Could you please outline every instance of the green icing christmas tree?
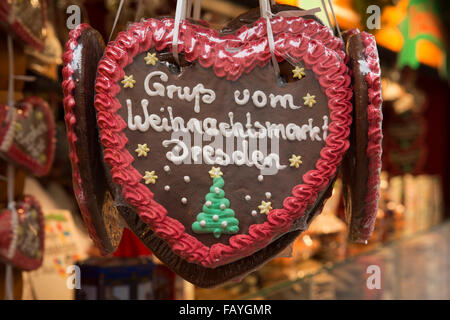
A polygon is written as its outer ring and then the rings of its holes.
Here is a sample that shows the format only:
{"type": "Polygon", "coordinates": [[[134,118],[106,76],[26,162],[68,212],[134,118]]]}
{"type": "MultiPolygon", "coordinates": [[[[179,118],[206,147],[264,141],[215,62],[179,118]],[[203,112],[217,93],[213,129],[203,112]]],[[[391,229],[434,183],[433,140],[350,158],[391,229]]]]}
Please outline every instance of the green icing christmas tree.
{"type": "Polygon", "coordinates": [[[238,232],[239,228],[239,221],[235,218],[235,214],[234,210],[230,209],[230,201],[225,198],[225,193],[223,189],[225,183],[221,175],[220,169],[218,169],[220,174],[213,175],[213,184],[210,188],[210,192],[205,197],[206,202],[203,206],[203,211],[197,215],[197,220],[192,225],[193,231],[197,233],[212,233],[218,239],[222,234],[234,234],[238,232]]]}

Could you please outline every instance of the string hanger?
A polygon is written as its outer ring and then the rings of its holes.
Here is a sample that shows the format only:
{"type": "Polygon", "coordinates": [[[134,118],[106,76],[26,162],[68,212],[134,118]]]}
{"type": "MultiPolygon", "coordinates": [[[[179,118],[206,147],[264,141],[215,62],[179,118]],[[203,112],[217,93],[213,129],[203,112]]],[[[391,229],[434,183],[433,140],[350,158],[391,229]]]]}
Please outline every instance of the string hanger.
{"type": "MultiPolygon", "coordinates": [[[[178,48],[180,32],[180,27],[181,21],[186,19],[188,17],[192,17],[197,20],[200,18],[201,0],[178,0],[177,2],[174,23],[172,46],[172,54],[177,64],[180,64],[179,59],[178,48]]],[[[262,18],[266,19],[266,23],[268,42],[271,55],[271,59],[276,78],[279,78],[280,70],[275,54],[275,42],[270,20],[273,16],[271,9],[271,4],[274,4],[275,0],[259,0],[260,14],[262,18]]]]}
{"type": "MultiPolygon", "coordinates": [[[[12,212],[11,219],[11,228],[13,232],[13,238],[7,252],[7,258],[12,259],[16,250],[18,217],[14,200],[15,170],[14,165],[8,163],[6,177],[7,185],[7,193],[8,209],[12,212]]],[[[14,94],[15,90],[14,85],[14,50],[12,37],[9,33],[7,36],[8,62],[9,66],[8,85],[8,101],[9,109],[7,118],[14,117],[15,111],[15,107],[14,94]]],[[[13,274],[11,264],[6,264],[5,283],[5,299],[9,300],[13,300],[13,274]]]]}
{"type": "MultiPolygon", "coordinates": [[[[338,34],[342,42],[344,42],[342,35],[341,30],[338,23],[331,0],[327,0],[329,6],[331,10],[332,14],[338,34]]],[[[331,29],[332,25],[332,24],[330,19],[328,10],[326,5],[325,0],[321,0],[325,13],[327,19],[331,29]]]]}

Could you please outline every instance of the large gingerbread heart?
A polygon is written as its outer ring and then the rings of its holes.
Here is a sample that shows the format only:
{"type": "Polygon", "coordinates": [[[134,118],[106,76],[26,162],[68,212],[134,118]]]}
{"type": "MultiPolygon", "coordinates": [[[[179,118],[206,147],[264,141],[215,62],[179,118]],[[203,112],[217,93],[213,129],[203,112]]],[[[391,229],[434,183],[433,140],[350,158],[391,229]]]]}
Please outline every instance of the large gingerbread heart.
{"type": "Polygon", "coordinates": [[[31,196],[26,196],[16,204],[17,217],[16,218],[11,210],[7,209],[0,212],[0,259],[7,263],[11,264],[16,267],[25,270],[34,270],[41,266],[43,257],[45,228],[44,217],[39,204],[35,198],[31,196]]]}
{"type": "Polygon", "coordinates": [[[1,110],[0,113],[0,156],[10,162],[21,167],[31,173],[37,176],[45,176],[49,171],[53,162],[55,146],[55,125],[53,115],[47,103],[39,97],[28,97],[17,104],[14,115],[8,114],[9,107],[0,105],[1,110]]]}
{"type": "Polygon", "coordinates": [[[336,175],[336,171],[349,144],[348,138],[352,106],[349,73],[341,55],[307,33],[291,29],[285,32],[278,25],[289,26],[292,18],[279,17],[271,22],[275,35],[275,50],[283,75],[282,79],[275,77],[269,47],[263,19],[251,27],[243,27],[233,34],[221,35],[213,30],[185,22],[181,24],[179,41],[180,65],[175,64],[171,55],[174,19],[152,19],[133,25],[108,46],[98,68],[95,104],[104,157],[115,185],[120,189],[124,204],[135,210],[156,236],[168,244],[173,252],[188,262],[214,268],[242,259],[268,246],[288,232],[299,228],[299,222],[306,213],[316,212],[336,175]],[[295,62],[294,67],[286,61],[295,62]]]}

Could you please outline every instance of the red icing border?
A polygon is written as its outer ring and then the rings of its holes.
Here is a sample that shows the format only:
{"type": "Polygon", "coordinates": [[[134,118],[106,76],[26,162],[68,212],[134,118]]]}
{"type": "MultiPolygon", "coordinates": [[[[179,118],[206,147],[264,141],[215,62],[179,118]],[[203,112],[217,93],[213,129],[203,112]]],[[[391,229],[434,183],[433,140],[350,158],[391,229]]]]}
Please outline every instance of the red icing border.
{"type": "MultiPolygon", "coordinates": [[[[50,171],[53,161],[55,149],[55,124],[53,115],[47,103],[39,97],[33,96],[20,101],[16,106],[25,108],[29,105],[34,109],[36,105],[43,112],[47,126],[47,138],[46,161],[45,165],[42,165],[28,154],[17,147],[13,141],[11,145],[6,152],[3,152],[7,159],[22,167],[31,173],[37,176],[45,176],[50,171]]],[[[19,120],[20,115],[18,115],[16,121],[19,120]]]]}
{"type": "MultiPolygon", "coordinates": [[[[276,16],[271,19],[271,25],[274,36],[283,33],[299,34],[303,33],[308,36],[323,43],[323,45],[335,51],[344,61],[347,56],[344,51],[344,45],[340,38],[334,36],[333,32],[328,28],[314,20],[301,17],[284,18],[281,16],[276,16]]],[[[239,38],[242,41],[251,41],[257,39],[263,38],[267,36],[267,30],[265,21],[260,19],[253,24],[251,28],[245,25],[236,32],[235,37],[239,38]]]]}
{"type": "Polygon", "coordinates": [[[369,161],[368,170],[369,173],[367,185],[367,191],[365,199],[366,203],[366,214],[359,227],[357,240],[364,241],[369,239],[374,229],[376,217],[378,209],[379,197],[380,174],[382,165],[382,122],[383,116],[382,111],[381,76],[378,53],[376,43],[374,36],[365,32],[361,32],[361,36],[365,47],[364,53],[366,58],[366,61],[370,71],[365,78],[368,88],[369,103],[367,109],[368,131],[368,143],[366,153],[369,161]]]}
{"type": "Polygon", "coordinates": [[[87,196],[84,190],[78,164],[80,163],[76,151],[76,145],[77,137],[75,133],[75,127],[77,123],[77,120],[73,111],[76,107],[76,103],[73,94],[75,84],[72,76],[74,72],[72,65],[72,61],[75,49],[78,45],[78,39],[85,30],[92,29],[88,24],[80,24],[69,33],[69,39],[66,44],[66,49],[64,55],[63,55],[64,67],[62,71],[63,77],[63,83],[64,99],[63,101],[65,113],[65,120],[67,131],[67,137],[70,151],[69,156],[72,167],[72,176],[74,192],[76,198],[86,227],[90,236],[94,243],[104,256],[107,253],[97,233],[95,226],[92,221],[92,215],[87,206],[87,196]]]}
{"type": "MultiPolygon", "coordinates": [[[[105,148],[105,161],[112,167],[111,172],[114,182],[122,187],[122,192],[127,202],[136,208],[142,220],[151,226],[156,235],[168,242],[174,252],[189,262],[197,263],[207,267],[214,267],[228,263],[252,253],[268,245],[274,237],[290,230],[293,222],[302,216],[306,209],[316,201],[318,193],[324,190],[335,175],[344,153],[348,149],[352,106],[351,102],[352,92],[350,85],[351,81],[347,67],[335,52],[323,46],[320,41],[307,39],[304,35],[295,35],[288,33],[280,33],[275,42],[277,58],[282,61],[281,55],[289,55],[297,59],[303,59],[306,67],[313,70],[329,100],[330,115],[329,134],[315,169],[308,172],[303,176],[304,183],[293,187],[292,196],[285,198],[282,209],[274,209],[268,215],[266,223],[250,225],[248,234],[241,234],[230,237],[229,245],[218,244],[208,247],[186,232],[184,226],[178,221],[169,217],[164,207],[153,200],[153,193],[141,182],[142,176],[132,165],[133,159],[125,147],[128,140],[122,131],[127,127],[124,121],[116,112],[122,107],[115,97],[121,89],[118,83],[124,76],[124,68],[131,63],[136,55],[153,47],[157,50],[171,49],[173,19],[160,20],[150,19],[143,22],[131,25],[127,32],[121,32],[115,41],[108,44],[104,56],[99,64],[96,91],[95,106],[97,110],[97,122],[100,128],[101,141],[105,148]]],[[[180,27],[181,32],[179,50],[185,52],[185,58],[189,61],[197,60],[205,68],[212,67],[218,77],[225,77],[230,81],[236,79],[244,73],[249,73],[254,67],[266,65],[271,60],[267,38],[257,39],[250,43],[232,36],[220,37],[216,31],[183,22],[180,27]],[[234,45],[238,42],[242,49],[236,54],[224,49],[231,38],[234,45]]]]}
{"type": "MultiPolygon", "coordinates": [[[[27,206],[30,207],[34,207],[38,213],[39,217],[39,222],[41,230],[39,240],[40,241],[41,257],[38,259],[28,257],[24,255],[18,251],[18,244],[16,244],[16,249],[13,258],[9,260],[5,257],[2,257],[2,259],[20,269],[29,271],[37,269],[42,265],[43,258],[44,254],[45,244],[45,220],[39,203],[32,195],[26,195],[21,201],[16,204],[16,210],[23,209],[27,206]]],[[[13,240],[13,234],[18,231],[11,230],[8,234],[4,234],[5,237],[0,239],[1,243],[1,251],[7,252],[13,240]]],[[[10,212],[10,219],[12,216],[12,212],[8,209],[6,209],[0,212],[0,217],[7,213],[5,212],[10,212]]],[[[8,228],[12,228],[11,223],[8,228]]],[[[17,228],[19,225],[18,221],[17,228]]]]}

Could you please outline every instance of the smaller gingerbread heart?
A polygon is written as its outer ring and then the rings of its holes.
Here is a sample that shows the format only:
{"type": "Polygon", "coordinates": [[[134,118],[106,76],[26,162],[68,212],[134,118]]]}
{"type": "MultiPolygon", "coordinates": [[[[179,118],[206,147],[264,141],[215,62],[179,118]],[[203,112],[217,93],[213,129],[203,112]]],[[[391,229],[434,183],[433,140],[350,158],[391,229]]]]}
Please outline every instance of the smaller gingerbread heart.
{"type": "Polygon", "coordinates": [[[16,114],[13,116],[8,115],[8,107],[1,105],[0,118],[0,157],[16,165],[37,176],[45,176],[49,171],[53,161],[55,146],[55,125],[53,115],[47,103],[39,97],[30,97],[19,102],[15,110],[16,114]]]}
{"type": "Polygon", "coordinates": [[[354,91],[354,121],[352,125],[350,140],[351,142],[349,150],[344,159],[343,164],[344,202],[347,208],[347,219],[350,224],[349,238],[356,242],[365,242],[369,240],[374,229],[376,217],[378,210],[380,175],[382,164],[382,123],[383,117],[382,110],[381,79],[378,53],[375,38],[366,32],[360,32],[356,28],[345,32],[344,37],[350,66],[352,70],[352,83],[354,91]]]}
{"type": "Polygon", "coordinates": [[[32,47],[37,50],[42,51],[44,48],[45,34],[45,28],[47,20],[46,1],[40,0],[27,1],[13,0],[0,0],[0,25],[4,26],[7,31],[13,33],[16,38],[23,43],[32,47]]]}
{"type": "Polygon", "coordinates": [[[25,196],[21,201],[16,204],[17,216],[11,209],[5,209],[0,212],[0,260],[19,268],[27,271],[34,270],[40,267],[42,263],[44,246],[44,238],[45,230],[44,217],[39,204],[35,198],[31,196],[25,196]]]}

